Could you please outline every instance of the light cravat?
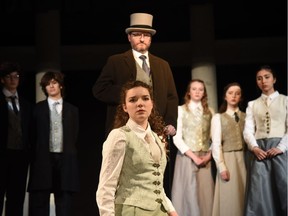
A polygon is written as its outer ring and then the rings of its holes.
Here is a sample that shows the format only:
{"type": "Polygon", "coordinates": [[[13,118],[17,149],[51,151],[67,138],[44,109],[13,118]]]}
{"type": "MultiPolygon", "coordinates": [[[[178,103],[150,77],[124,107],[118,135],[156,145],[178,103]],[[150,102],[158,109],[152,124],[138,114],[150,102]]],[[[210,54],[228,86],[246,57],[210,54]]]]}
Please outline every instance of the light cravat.
{"type": "Polygon", "coordinates": [[[146,56],[145,55],[141,55],[139,58],[143,61],[142,65],[142,69],[143,69],[149,77],[150,74],[150,69],[147,64],[146,60],[146,56]]]}
{"type": "Polygon", "coordinates": [[[265,98],[265,103],[268,108],[270,104],[270,98],[268,97],[265,98]]]}
{"type": "Polygon", "coordinates": [[[149,133],[147,133],[145,137],[145,141],[146,140],[148,144],[150,149],[150,153],[152,157],[155,160],[153,161],[159,162],[161,157],[161,152],[160,148],[149,133]]]}

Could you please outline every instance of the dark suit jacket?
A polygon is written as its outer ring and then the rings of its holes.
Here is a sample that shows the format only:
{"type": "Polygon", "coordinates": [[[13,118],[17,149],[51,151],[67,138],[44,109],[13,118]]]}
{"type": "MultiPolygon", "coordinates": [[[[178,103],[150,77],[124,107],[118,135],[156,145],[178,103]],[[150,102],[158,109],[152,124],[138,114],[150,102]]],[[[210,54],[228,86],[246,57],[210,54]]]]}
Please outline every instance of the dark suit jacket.
{"type": "MultiPolygon", "coordinates": [[[[107,135],[109,133],[112,127],[117,106],[120,100],[120,94],[122,85],[131,80],[136,80],[136,72],[137,72],[135,60],[133,56],[132,49],[123,53],[114,55],[109,57],[106,64],[103,68],[101,73],[93,87],[93,95],[99,100],[107,104],[106,131],[107,135]]],[[[154,100],[156,104],[157,109],[167,125],[170,124],[176,128],[178,111],[177,109],[178,105],[178,97],[172,72],[168,62],[156,56],[149,53],[149,60],[153,83],[154,100]]]]}
{"type": "MultiPolygon", "coordinates": [[[[51,189],[52,183],[52,177],[49,148],[50,130],[50,113],[48,101],[44,100],[36,104],[34,112],[35,136],[36,142],[32,149],[32,159],[30,171],[30,175],[28,187],[28,191],[39,190],[47,190],[51,189]]],[[[78,131],[79,123],[78,108],[64,101],[63,102],[62,116],[63,130],[63,156],[61,176],[61,182],[60,189],[67,191],[79,191],[79,176],[77,152],[76,146],[78,139],[78,131]]]]}
{"type": "MultiPolygon", "coordinates": [[[[32,109],[32,104],[26,100],[19,94],[19,98],[20,112],[19,112],[21,119],[22,140],[24,148],[24,150],[28,151],[31,145],[31,131],[32,109]]],[[[2,90],[0,90],[0,143],[0,153],[4,153],[6,150],[8,131],[8,104],[2,90]]]]}

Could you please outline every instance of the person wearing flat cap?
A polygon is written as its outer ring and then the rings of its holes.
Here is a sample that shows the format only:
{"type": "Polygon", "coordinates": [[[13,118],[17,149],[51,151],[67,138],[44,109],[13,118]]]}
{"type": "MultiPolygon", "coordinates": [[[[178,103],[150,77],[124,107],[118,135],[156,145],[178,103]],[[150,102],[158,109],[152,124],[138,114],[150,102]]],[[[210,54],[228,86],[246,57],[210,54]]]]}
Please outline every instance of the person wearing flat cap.
{"type": "Polygon", "coordinates": [[[176,133],[178,97],[172,72],[169,63],[161,58],[154,55],[149,52],[153,36],[156,34],[156,30],[152,26],[153,17],[151,14],[143,13],[134,13],[130,15],[130,27],[126,28],[125,32],[131,45],[131,49],[123,53],[110,56],[103,68],[100,75],[94,85],[92,90],[95,98],[107,104],[106,129],[106,137],[113,127],[113,123],[117,105],[119,104],[120,98],[120,93],[122,85],[128,81],[140,80],[152,86],[156,107],[159,113],[163,118],[166,125],[165,129],[165,133],[172,136],[176,133]]]}
{"type": "Polygon", "coordinates": [[[0,180],[0,215],[4,215],[23,216],[23,206],[25,198],[28,169],[30,161],[31,140],[31,130],[33,105],[20,94],[17,90],[20,82],[21,74],[21,69],[19,64],[15,62],[3,62],[0,66],[0,76],[2,88],[0,92],[0,171],[1,175],[0,180]]]}

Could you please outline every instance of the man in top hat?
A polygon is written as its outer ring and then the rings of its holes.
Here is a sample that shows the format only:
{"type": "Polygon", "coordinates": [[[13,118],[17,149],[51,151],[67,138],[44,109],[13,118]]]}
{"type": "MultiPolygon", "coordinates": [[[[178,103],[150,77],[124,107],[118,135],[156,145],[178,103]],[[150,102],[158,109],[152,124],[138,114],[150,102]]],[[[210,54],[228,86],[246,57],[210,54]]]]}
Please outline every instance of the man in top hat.
{"type": "Polygon", "coordinates": [[[176,132],[178,97],[171,69],[168,62],[150,53],[149,49],[151,45],[152,37],[156,34],[156,30],[152,28],[152,24],[153,16],[146,13],[134,13],[130,15],[130,26],[125,30],[132,49],[120,54],[113,55],[109,57],[98,78],[93,87],[93,95],[99,100],[107,104],[106,129],[106,137],[113,127],[113,123],[117,105],[119,104],[120,96],[120,91],[123,84],[131,80],[140,80],[152,86],[154,94],[154,99],[159,113],[163,118],[167,126],[165,130],[166,134],[173,136],[176,132]]]}
{"type": "Polygon", "coordinates": [[[19,64],[12,62],[5,62],[0,65],[0,77],[2,86],[2,90],[0,92],[0,166],[0,216],[4,208],[4,201],[5,199],[5,214],[3,215],[23,216],[23,207],[26,190],[26,183],[28,168],[30,160],[31,132],[32,104],[23,98],[17,90],[20,80],[20,68],[19,64]]]}

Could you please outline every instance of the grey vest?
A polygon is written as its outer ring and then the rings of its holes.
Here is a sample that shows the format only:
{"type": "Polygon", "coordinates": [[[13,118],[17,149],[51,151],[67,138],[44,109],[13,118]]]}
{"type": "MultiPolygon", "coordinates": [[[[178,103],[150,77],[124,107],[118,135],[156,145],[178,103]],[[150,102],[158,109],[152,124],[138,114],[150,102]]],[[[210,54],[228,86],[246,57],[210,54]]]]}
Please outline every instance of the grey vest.
{"type": "Polygon", "coordinates": [[[50,141],[49,146],[50,152],[56,152],[58,153],[63,151],[63,135],[62,116],[62,112],[58,114],[53,104],[53,108],[51,112],[50,110],[50,141]]]}

